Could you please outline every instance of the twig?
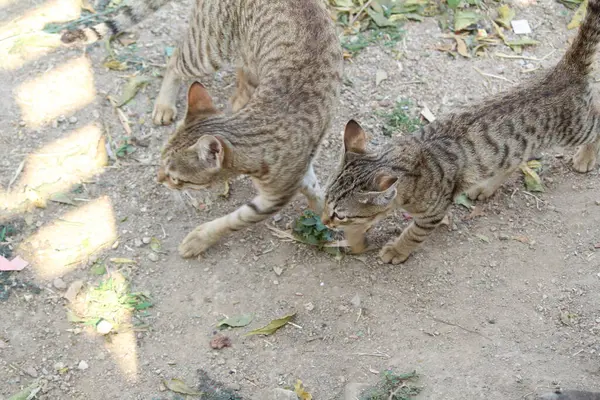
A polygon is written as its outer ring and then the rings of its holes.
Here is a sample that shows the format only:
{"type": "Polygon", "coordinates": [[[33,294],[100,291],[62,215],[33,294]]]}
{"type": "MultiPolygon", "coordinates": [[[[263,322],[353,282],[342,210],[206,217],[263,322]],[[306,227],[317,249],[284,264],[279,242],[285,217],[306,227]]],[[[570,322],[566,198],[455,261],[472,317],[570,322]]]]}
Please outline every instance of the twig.
{"type": "Polygon", "coordinates": [[[402,85],[419,84],[423,84],[426,82],[419,80],[414,80],[410,81],[398,82],[395,84],[402,85]]]}
{"type": "Polygon", "coordinates": [[[357,324],[360,319],[362,315],[362,306],[359,310],[358,316],[357,317],[356,322],[357,324]]]}
{"type": "Polygon", "coordinates": [[[349,26],[352,26],[363,12],[370,4],[372,1],[373,0],[368,0],[359,10],[354,16],[349,23],[349,26]]]}
{"type": "Polygon", "coordinates": [[[303,329],[303,327],[296,324],[288,321],[287,324],[288,324],[298,329],[303,329]]]}
{"type": "Polygon", "coordinates": [[[469,329],[462,326],[461,325],[450,322],[431,316],[431,317],[434,321],[459,328],[467,332],[475,334],[480,336],[491,341],[493,340],[487,336],[482,334],[482,333],[472,330],[469,329]]]}
{"type": "Polygon", "coordinates": [[[584,349],[580,349],[580,350],[572,355],[573,357],[578,355],[579,354],[584,351],[584,349]]]}
{"type": "Polygon", "coordinates": [[[127,118],[122,110],[118,107],[116,102],[109,95],[108,98],[115,111],[116,111],[120,121],[124,129],[127,134],[127,136],[132,136],[132,131],[128,121],[127,118]]]}
{"type": "Polygon", "coordinates": [[[510,59],[519,59],[531,61],[536,61],[538,62],[546,60],[549,57],[556,52],[556,48],[549,53],[541,58],[532,57],[517,55],[512,55],[500,53],[498,52],[494,54],[496,56],[501,58],[510,59]]]}
{"type": "Polygon", "coordinates": [[[7,189],[7,191],[10,190],[11,187],[15,182],[21,173],[24,167],[26,160],[23,160],[19,165],[12,178],[9,182],[7,189]]]}
{"type": "Polygon", "coordinates": [[[505,81],[510,83],[514,84],[516,83],[504,77],[499,76],[492,74],[486,73],[477,68],[478,67],[473,66],[473,69],[480,74],[485,77],[493,78],[505,81]]]}
{"type": "Polygon", "coordinates": [[[527,191],[522,191],[524,194],[533,197],[536,201],[536,207],[539,211],[540,209],[539,203],[541,202],[544,203],[544,200],[541,199],[535,195],[527,191]]]}
{"type": "Polygon", "coordinates": [[[390,358],[392,357],[387,354],[383,353],[379,351],[374,352],[376,353],[354,353],[354,355],[361,356],[369,356],[383,358],[390,358]]]}
{"type": "Polygon", "coordinates": [[[163,238],[164,240],[167,236],[166,232],[163,225],[159,223],[158,224],[162,230],[163,234],[162,240],[163,238]]]}

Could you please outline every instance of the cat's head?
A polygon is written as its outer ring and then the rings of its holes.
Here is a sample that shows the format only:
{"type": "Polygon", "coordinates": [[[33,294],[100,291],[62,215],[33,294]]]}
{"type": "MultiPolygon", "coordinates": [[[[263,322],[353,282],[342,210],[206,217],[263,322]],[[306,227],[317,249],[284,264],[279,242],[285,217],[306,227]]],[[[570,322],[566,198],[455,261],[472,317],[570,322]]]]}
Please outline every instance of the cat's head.
{"type": "Polygon", "coordinates": [[[217,135],[202,134],[203,121],[218,114],[207,89],[198,82],[193,82],[188,91],[186,116],[182,122],[178,124],[175,131],[162,151],[161,163],[159,167],[157,181],[172,189],[199,189],[207,187],[218,181],[227,173],[226,168],[230,154],[229,146],[223,138],[217,135]]]}
{"type": "Polygon", "coordinates": [[[356,121],[350,120],[345,128],[343,142],[338,168],[332,176],[327,186],[324,211],[322,219],[326,225],[333,228],[352,229],[362,226],[366,229],[389,213],[394,207],[394,202],[398,193],[398,177],[392,174],[380,155],[367,152],[367,135],[356,121]]]}

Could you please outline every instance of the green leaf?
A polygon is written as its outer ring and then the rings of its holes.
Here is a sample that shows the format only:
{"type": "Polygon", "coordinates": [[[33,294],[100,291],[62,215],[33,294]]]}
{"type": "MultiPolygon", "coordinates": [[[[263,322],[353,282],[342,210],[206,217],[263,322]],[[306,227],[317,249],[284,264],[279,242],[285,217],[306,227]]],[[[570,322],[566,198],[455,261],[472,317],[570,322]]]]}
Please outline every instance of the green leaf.
{"type": "Polygon", "coordinates": [[[155,252],[155,253],[159,253],[161,249],[161,244],[159,240],[157,238],[153,237],[151,239],[150,246],[151,250],[155,252]]]}
{"type": "Polygon", "coordinates": [[[244,315],[235,316],[225,319],[221,321],[217,324],[217,327],[243,327],[248,325],[253,321],[254,315],[252,314],[242,314],[244,315]]]}
{"type": "Polygon", "coordinates": [[[367,9],[368,14],[372,20],[379,28],[390,27],[396,26],[396,23],[393,22],[388,19],[384,14],[376,12],[375,10],[371,9],[367,9]]]}
{"type": "Polygon", "coordinates": [[[253,330],[246,334],[245,336],[256,335],[270,335],[272,334],[292,320],[296,313],[292,313],[285,316],[281,318],[273,320],[267,325],[261,328],[253,330]]]}
{"type": "Polygon", "coordinates": [[[301,221],[301,224],[304,226],[315,226],[317,223],[316,219],[313,217],[309,217],[311,218],[307,218],[301,221]]]}
{"type": "Polygon", "coordinates": [[[163,380],[163,384],[170,390],[177,393],[195,396],[202,396],[203,393],[189,387],[183,381],[179,379],[174,378],[169,380],[163,380]]]}
{"type": "Polygon", "coordinates": [[[455,204],[460,205],[470,210],[473,208],[473,204],[466,194],[467,193],[463,193],[454,199],[455,204]]]}
{"type": "Polygon", "coordinates": [[[535,45],[539,44],[539,41],[537,41],[528,37],[523,37],[523,38],[511,41],[507,41],[506,44],[511,47],[518,47],[530,45],[535,45]]]}
{"type": "Polygon", "coordinates": [[[482,241],[486,243],[490,243],[490,239],[486,236],[481,234],[476,234],[477,239],[478,238],[482,241]]]}
{"type": "Polygon", "coordinates": [[[465,29],[472,25],[477,23],[480,19],[480,15],[474,12],[470,11],[456,11],[454,19],[454,31],[460,31],[465,29]]]}
{"type": "Polygon", "coordinates": [[[574,29],[580,26],[587,12],[588,0],[584,0],[579,6],[576,11],[567,27],[568,30],[574,29]]]}
{"type": "Polygon", "coordinates": [[[95,264],[91,267],[90,271],[92,274],[97,275],[103,275],[107,272],[106,267],[104,264],[95,264]]]}
{"type": "Polygon", "coordinates": [[[62,192],[58,192],[51,195],[49,200],[53,202],[71,205],[75,207],[76,204],[72,198],[67,194],[62,192]]]}
{"type": "Polygon", "coordinates": [[[447,3],[450,8],[455,9],[458,7],[461,2],[461,0],[447,0],[447,3]]]}
{"type": "Polygon", "coordinates": [[[499,24],[508,29],[511,29],[511,22],[515,16],[516,14],[514,10],[509,7],[509,5],[505,4],[498,8],[498,18],[494,20],[499,24]]]}
{"type": "Polygon", "coordinates": [[[134,305],[134,309],[138,311],[145,310],[150,308],[153,307],[153,303],[149,301],[144,301],[140,302],[136,302],[134,305]]]}
{"type": "Polygon", "coordinates": [[[524,180],[526,189],[531,192],[544,192],[545,190],[542,184],[541,179],[537,173],[531,168],[527,164],[523,163],[520,167],[524,175],[524,180]]]}
{"type": "Polygon", "coordinates": [[[151,78],[142,75],[138,75],[131,78],[126,84],[123,89],[122,93],[116,101],[116,107],[120,107],[126,104],[135,97],[139,90],[150,82],[151,78]]]}
{"type": "Polygon", "coordinates": [[[41,386],[40,386],[38,381],[36,379],[36,381],[26,388],[8,398],[8,400],[29,400],[35,398],[37,394],[41,389],[41,386]]]}

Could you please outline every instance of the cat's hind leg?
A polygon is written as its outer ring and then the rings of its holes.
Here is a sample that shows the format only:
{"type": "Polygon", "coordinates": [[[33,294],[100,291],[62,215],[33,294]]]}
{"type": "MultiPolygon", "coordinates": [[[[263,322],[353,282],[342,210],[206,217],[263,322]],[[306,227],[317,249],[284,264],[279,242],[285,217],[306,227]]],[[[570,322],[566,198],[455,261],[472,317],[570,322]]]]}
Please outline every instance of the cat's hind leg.
{"type": "Polygon", "coordinates": [[[300,191],[307,199],[309,207],[312,210],[318,215],[321,215],[323,208],[324,203],[323,194],[321,189],[316,175],[313,168],[311,163],[303,179],[302,184],[300,191]]]}

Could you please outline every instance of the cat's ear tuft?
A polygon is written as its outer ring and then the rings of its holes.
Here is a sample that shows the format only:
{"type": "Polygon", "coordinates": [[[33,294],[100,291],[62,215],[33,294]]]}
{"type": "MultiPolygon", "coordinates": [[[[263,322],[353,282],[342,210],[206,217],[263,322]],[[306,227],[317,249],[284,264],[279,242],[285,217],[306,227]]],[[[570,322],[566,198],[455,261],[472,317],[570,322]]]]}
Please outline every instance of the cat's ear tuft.
{"type": "Polygon", "coordinates": [[[368,142],[366,134],[360,125],[354,120],[350,120],[347,124],[345,128],[344,135],[344,153],[355,153],[362,154],[366,153],[367,142],[368,142]]]}
{"type": "Polygon", "coordinates": [[[192,116],[199,113],[204,113],[214,111],[215,109],[212,99],[208,91],[202,84],[198,82],[194,82],[188,89],[188,95],[187,100],[188,104],[187,111],[187,116],[192,116]]]}
{"type": "Polygon", "coordinates": [[[217,137],[209,135],[204,135],[191,147],[198,155],[199,160],[204,163],[210,168],[222,168],[225,157],[225,152],[224,143],[217,137]]]}

